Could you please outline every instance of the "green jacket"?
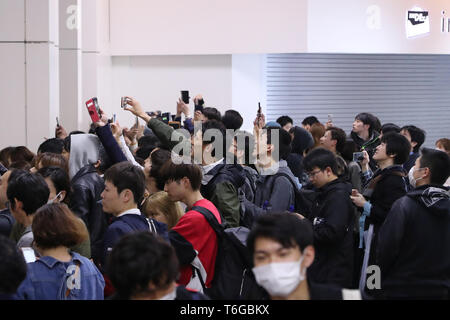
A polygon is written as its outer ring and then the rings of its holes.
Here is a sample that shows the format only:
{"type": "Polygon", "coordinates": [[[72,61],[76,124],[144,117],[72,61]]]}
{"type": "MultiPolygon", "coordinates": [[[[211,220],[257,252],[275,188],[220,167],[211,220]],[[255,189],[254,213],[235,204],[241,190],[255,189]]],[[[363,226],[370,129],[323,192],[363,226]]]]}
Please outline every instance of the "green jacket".
{"type": "MultiPolygon", "coordinates": [[[[218,167],[207,175],[213,174],[215,182],[206,184],[202,183],[201,191],[203,196],[214,204],[224,219],[227,223],[227,227],[239,227],[241,205],[238,194],[238,189],[244,182],[244,178],[236,176],[242,174],[237,172],[242,170],[231,169],[230,166],[220,165],[220,171],[218,167]]],[[[163,144],[168,146],[171,150],[176,147],[175,153],[179,154],[179,150],[189,150],[188,158],[190,157],[191,143],[190,138],[175,130],[172,127],[157,119],[152,119],[148,122],[148,126],[160,140],[163,144]]],[[[213,176],[208,179],[212,180],[213,176]]]]}

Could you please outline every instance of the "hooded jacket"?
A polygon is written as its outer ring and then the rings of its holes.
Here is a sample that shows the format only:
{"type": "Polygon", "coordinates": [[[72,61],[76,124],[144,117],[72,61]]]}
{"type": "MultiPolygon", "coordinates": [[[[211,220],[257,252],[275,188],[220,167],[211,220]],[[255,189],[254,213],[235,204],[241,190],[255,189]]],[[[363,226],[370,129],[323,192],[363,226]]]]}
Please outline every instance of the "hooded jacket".
{"type": "Polygon", "coordinates": [[[101,202],[101,194],[104,188],[104,180],[97,173],[97,171],[93,165],[99,158],[99,152],[98,150],[100,142],[98,138],[94,135],[81,134],[71,136],[71,145],[69,167],[73,194],[70,200],[70,208],[75,213],[84,221],[89,232],[91,244],[91,254],[93,259],[97,262],[102,257],[103,243],[103,238],[107,225],[107,217],[103,212],[101,202]]]}
{"type": "Polygon", "coordinates": [[[449,298],[450,288],[450,188],[432,185],[424,185],[413,190],[395,202],[385,222],[379,231],[377,261],[381,271],[381,288],[386,298],[445,298],[449,298]]]}
{"type": "Polygon", "coordinates": [[[350,197],[352,187],[350,183],[337,179],[319,189],[319,195],[314,206],[311,219],[313,223],[314,237],[314,245],[316,252],[316,256],[314,262],[308,270],[308,274],[314,282],[325,284],[332,284],[347,288],[351,286],[353,271],[353,232],[354,214],[353,207],[350,197]]]}
{"type": "Polygon", "coordinates": [[[201,188],[201,194],[207,199],[213,203],[220,213],[223,218],[227,223],[228,227],[238,227],[240,222],[240,210],[241,210],[238,190],[244,185],[245,179],[245,172],[241,165],[229,165],[222,163],[217,165],[210,171],[204,175],[201,188]]]}

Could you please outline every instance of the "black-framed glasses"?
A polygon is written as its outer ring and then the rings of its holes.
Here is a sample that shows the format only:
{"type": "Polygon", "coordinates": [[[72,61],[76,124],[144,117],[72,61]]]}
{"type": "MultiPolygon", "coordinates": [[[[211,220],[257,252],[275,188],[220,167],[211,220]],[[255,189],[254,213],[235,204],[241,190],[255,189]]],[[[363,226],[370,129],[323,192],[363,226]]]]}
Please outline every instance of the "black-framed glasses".
{"type": "Polygon", "coordinates": [[[322,172],[322,170],[317,170],[319,171],[314,171],[307,173],[308,177],[311,178],[313,177],[320,172],[322,172]]]}

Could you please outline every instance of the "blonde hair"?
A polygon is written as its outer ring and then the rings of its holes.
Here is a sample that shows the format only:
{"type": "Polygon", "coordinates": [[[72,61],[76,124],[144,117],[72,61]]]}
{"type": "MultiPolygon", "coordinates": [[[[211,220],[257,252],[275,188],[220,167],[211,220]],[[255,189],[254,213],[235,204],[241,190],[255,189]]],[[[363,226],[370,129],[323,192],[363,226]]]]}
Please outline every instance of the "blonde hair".
{"type": "Polygon", "coordinates": [[[158,214],[161,214],[166,217],[167,221],[167,225],[169,230],[173,228],[177,224],[179,220],[182,216],[184,214],[180,204],[178,202],[174,202],[170,200],[167,193],[163,191],[161,191],[151,195],[146,199],[142,209],[143,212],[149,219],[158,214]]]}

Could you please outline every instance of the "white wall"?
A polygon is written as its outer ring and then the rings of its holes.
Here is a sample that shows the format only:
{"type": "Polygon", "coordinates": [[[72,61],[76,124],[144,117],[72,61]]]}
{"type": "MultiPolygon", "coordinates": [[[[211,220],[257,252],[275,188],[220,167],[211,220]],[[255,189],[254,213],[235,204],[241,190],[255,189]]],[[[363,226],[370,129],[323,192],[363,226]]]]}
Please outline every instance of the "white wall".
{"type": "Polygon", "coordinates": [[[245,53],[287,52],[304,52],[306,48],[307,0],[191,0],[187,1],[173,0],[111,0],[111,51],[113,55],[155,55],[178,54],[222,54],[245,53]]]}
{"type": "MultiPolygon", "coordinates": [[[[189,90],[191,98],[200,93],[204,95],[206,106],[215,107],[222,112],[229,109],[232,103],[232,59],[230,55],[194,55],[192,56],[153,56],[131,57],[113,57],[111,70],[112,84],[111,102],[107,106],[101,99],[99,102],[109,114],[116,113],[118,120],[126,125],[131,125],[134,119],[128,112],[124,112],[120,107],[120,97],[125,95],[132,96],[139,100],[146,111],[165,110],[174,114],[176,110],[176,103],[181,94],[180,90],[189,90]]],[[[109,73],[105,67],[104,74],[109,73]]],[[[190,107],[193,108],[193,102],[190,107]]]]}

